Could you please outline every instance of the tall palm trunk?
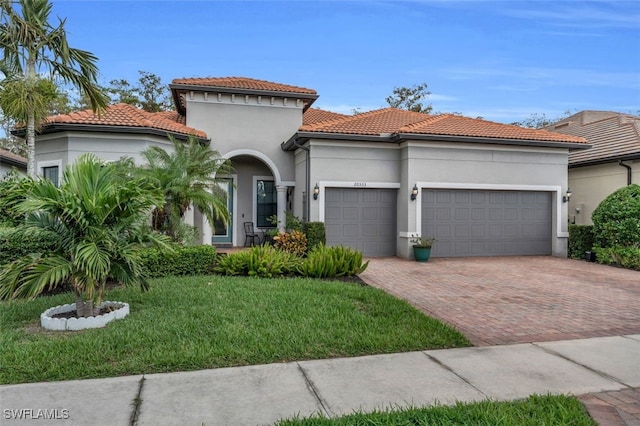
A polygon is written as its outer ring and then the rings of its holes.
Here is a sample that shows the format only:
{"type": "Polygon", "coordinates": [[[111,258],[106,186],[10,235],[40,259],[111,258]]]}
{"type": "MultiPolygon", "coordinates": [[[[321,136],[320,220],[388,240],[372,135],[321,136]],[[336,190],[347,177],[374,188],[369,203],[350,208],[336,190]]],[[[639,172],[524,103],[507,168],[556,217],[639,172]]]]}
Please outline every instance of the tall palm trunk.
{"type": "MultiPolygon", "coordinates": [[[[36,123],[35,112],[33,108],[28,111],[26,135],[27,149],[27,157],[28,161],[27,166],[27,175],[30,177],[35,178],[37,174],[36,170],[35,151],[35,133],[36,123]]],[[[35,61],[31,55],[27,60],[26,65],[26,76],[27,81],[35,81],[36,77],[36,68],[35,61]]]]}

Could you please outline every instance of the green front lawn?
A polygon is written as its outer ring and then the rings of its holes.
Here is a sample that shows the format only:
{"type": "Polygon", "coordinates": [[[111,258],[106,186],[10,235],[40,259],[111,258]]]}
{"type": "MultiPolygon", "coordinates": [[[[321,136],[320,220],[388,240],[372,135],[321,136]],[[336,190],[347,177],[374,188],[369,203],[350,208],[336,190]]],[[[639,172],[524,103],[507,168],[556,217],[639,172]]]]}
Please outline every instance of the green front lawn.
{"type": "Polygon", "coordinates": [[[201,276],[197,277],[172,277],[154,280],[150,291],[145,293],[136,288],[110,290],[105,299],[130,303],[131,313],[126,319],[114,321],[105,328],[75,332],[44,332],[39,326],[39,314],[48,308],[75,301],[70,293],[32,300],[0,303],[0,380],[1,384],[105,377],[136,374],[193,370],[222,367],[454,347],[469,346],[467,339],[452,328],[424,315],[406,303],[372,287],[308,279],[265,279],[238,277],[201,276]]]}
{"type": "Polygon", "coordinates": [[[277,426],[398,426],[413,425],[420,426],[435,425],[439,426],[460,425],[487,426],[532,426],[547,425],[596,426],[597,424],[588,414],[583,406],[576,398],[567,396],[539,396],[535,395],[521,401],[505,402],[486,401],[468,404],[459,403],[452,407],[439,406],[428,408],[417,408],[401,410],[381,411],[370,413],[359,413],[333,419],[315,417],[306,419],[291,419],[278,422],[277,426]]]}

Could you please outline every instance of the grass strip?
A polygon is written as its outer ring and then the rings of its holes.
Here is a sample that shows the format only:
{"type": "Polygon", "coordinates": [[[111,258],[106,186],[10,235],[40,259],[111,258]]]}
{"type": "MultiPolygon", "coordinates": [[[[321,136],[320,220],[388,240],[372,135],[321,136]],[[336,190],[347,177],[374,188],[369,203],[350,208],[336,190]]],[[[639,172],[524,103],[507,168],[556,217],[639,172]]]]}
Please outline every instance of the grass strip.
{"type": "Polygon", "coordinates": [[[106,328],[71,332],[46,332],[39,327],[39,314],[48,308],[73,301],[72,294],[62,294],[29,301],[0,302],[0,383],[5,384],[93,378],[180,371],[314,359],[469,346],[467,339],[451,327],[424,315],[408,304],[372,287],[310,279],[265,279],[241,277],[200,276],[196,277],[171,277],[154,280],[151,291],[143,293],[137,288],[120,288],[109,291],[105,300],[129,302],[132,311],[126,319],[112,322],[106,328]]]}
{"type": "Polygon", "coordinates": [[[337,418],[314,417],[301,419],[297,418],[283,420],[275,424],[279,426],[338,426],[342,425],[357,426],[403,426],[407,425],[426,426],[472,425],[477,426],[533,426],[546,425],[597,426],[596,422],[589,416],[584,407],[576,398],[562,395],[533,395],[524,400],[508,402],[485,401],[476,403],[459,403],[454,406],[437,406],[426,408],[397,409],[386,411],[377,411],[369,413],[357,413],[337,418]]]}

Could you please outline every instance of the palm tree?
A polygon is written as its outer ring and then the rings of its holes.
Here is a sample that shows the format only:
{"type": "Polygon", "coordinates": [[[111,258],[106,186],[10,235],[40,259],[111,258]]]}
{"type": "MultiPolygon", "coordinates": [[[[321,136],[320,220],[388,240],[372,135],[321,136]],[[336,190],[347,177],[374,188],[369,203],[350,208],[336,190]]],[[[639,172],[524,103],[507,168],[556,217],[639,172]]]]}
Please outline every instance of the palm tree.
{"type": "Polygon", "coordinates": [[[72,48],[68,45],[65,28],[65,20],[60,20],[56,28],[48,22],[53,5],[47,0],[0,0],[0,47],[3,52],[0,62],[0,70],[4,75],[2,86],[2,102],[0,106],[7,115],[26,123],[26,132],[28,165],[27,170],[29,176],[35,176],[35,130],[48,113],[48,105],[53,100],[51,87],[53,79],[58,79],[79,89],[82,95],[89,99],[91,108],[98,112],[107,106],[108,98],[97,85],[97,57],[88,51],[72,48]],[[19,4],[19,10],[15,9],[14,4],[19,4]]]}
{"type": "Polygon", "coordinates": [[[0,300],[23,297],[34,298],[46,289],[51,289],[70,282],[76,297],[76,309],[79,316],[91,316],[97,314],[103,297],[107,280],[111,278],[125,285],[140,285],[143,289],[147,289],[147,282],[142,272],[138,249],[145,244],[152,244],[167,248],[168,238],[153,232],[145,232],[149,213],[154,206],[163,205],[162,192],[146,179],[122,174],[122,168],[115,164],[102,162],[92,155],[86,154],[65,169],[62,183],[59,188],[47,179],[31,181],[26,199],[15,208],[18,212],[28,215],[24,226],[35,231],[55,232],[58,236],[57,245],[51,253],[35,254],[6,265],[0,272],[0,300]]]}
{"type": "Polygon", "coordinates": [[[195,206],[207,219],[212,226],[215,220],[221,220],[226,223],[231,219],[227,208],[226,193],[218,186],[219,180],[216,176],[230,173],[231,167],[228,161],[220,157],[219,153],[191,136],[187,142],[182,142],[170,136],[174,149],[173,153],[168,153],[161,148],[154,146],[149,148],[142,153],[148,164],[143,170],[143,174],[156,184],[164,192],[164,205],[160,208],[155,209],[152,215],[152,225],[155,230],[163,231],[175,241],[180,241],[180,226],[185,213],[191,205],[195,206]]]}

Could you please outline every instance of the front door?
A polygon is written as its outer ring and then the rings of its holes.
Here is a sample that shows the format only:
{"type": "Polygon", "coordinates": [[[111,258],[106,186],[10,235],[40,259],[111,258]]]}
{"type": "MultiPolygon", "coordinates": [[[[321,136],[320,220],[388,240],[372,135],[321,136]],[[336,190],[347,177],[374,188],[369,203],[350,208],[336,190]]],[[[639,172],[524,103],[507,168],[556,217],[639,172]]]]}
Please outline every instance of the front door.
{"type": "Polygon", "coordinates": [[[233,209],[233,198],[234,194],[233,189],[233,182],[231,178],[220,178],[218,184],[227,195],[227,207],[231,221],[230,219],[226,225],[223,221],[217,220],[214,223],[212,243],[217,244],[232,244],[233,229],[232,227],[233,218],[231,217],[233,209]]]}

